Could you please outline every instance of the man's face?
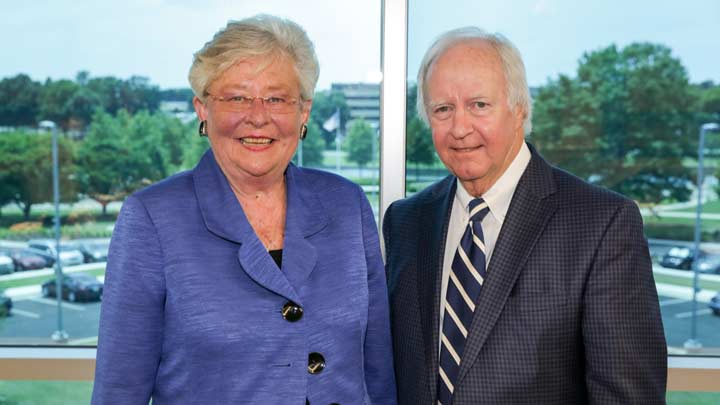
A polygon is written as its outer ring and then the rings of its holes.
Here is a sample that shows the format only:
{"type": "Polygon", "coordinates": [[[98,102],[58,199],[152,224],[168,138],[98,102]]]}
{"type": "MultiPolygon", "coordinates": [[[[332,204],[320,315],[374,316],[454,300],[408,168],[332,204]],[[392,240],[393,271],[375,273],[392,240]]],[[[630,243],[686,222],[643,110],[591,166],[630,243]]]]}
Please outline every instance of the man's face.
{"type": "Polygon", "coordinates": [[[524,141],[523,126],[524,111],[517,107],[511,111],[507,98],[507,86],[500,59],[495,50],[489,45],[479,41],[468,41],[455,45],[440,56],[430,68],[427,80],[426,107],[432,131],[433,141],[440,158],[449,170],[462,181],[468,191],[477,196],[487,191],[505,171],[516,155],[524,141]]]}

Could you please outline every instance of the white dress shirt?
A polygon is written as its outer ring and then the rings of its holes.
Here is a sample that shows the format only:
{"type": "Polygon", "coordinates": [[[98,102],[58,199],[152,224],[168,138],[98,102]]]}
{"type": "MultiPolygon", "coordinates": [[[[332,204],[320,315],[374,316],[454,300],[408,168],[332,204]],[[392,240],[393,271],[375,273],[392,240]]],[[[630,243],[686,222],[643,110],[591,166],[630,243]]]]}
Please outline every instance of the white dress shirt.
{"type": "MultiPolygon", "coordinates": [[[[486,250],[486,268],[490,262],[496,242],[517,185],[531,158],[531,154],[527,145],[523,143],[518,153],[502,176],[481,196],[488,205],[490,211],[481,222],[486,250]]],[[[456,192],[451,212],[446,240],[442,273],[439,331],[442,336],[445,299],[451,266],[458,247],[469,220],[468,206],[471,200],[477,197],[470,195],[459,180],[457,180],[456,192]]]]}

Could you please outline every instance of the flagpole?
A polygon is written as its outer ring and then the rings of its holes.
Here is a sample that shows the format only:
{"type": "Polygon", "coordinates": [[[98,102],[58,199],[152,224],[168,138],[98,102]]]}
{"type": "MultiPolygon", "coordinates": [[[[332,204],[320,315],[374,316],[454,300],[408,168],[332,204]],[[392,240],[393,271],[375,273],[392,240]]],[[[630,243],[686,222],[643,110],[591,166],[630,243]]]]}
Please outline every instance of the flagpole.
{"type": "Polygon", "coordinates": [[[339,124],[336,130],[336,135],[335,139],[336,143],[336,171],[339,175],[340,172],[341,162],[341,154],[340,156],[341,151],[340,142],[341,144],[340,137],[340,128],[339,124]]]}

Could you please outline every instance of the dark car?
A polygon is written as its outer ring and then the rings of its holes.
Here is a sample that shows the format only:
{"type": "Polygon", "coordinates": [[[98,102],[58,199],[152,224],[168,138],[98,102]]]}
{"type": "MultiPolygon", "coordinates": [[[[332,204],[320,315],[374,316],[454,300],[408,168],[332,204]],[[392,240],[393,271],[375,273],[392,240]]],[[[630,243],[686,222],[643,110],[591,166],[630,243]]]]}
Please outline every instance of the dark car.
{"type": "Polygon", "coordinates": [[[660,264],[664,267],[678,269],[689,270],[692,268],[693,254],[693,249],[686,247],[672,247],[662,258],[660,264]]]}
{"type": "Polygon", "coordinates": [[[43,252],[30,248],[7,248],[5,249],[0,249],[0,253],[8,256],[13,260],[15,267],[15,271],[40,269],[54,266],[54,259],[43,252]]]}
{"type": "MultiPolygon", "coordinates": [[[[101,300],[103,289],[103,284],[95,277],[91,275],[82,273],[72,273],[63,275],[62,282],[62,298],[72,302],[101,300]]],[[[42,284],[41,290],[44,297],[56,297],[56,286],[55,279],[51,279],[42,284]]]]}
{"type": "Polygon", "coordinates": [[[85,263],[106,262],[109,248],[109,239],[79,239],[68,243],[77,249],[82,253],[85,263]]]}
{"type": "Polygon", "coordinates": [[[13,306],[11,298],[0,292],[0,316],[9,316],[11,312],[12,306],[13,306]]]}
{"type": "Polygon", "coordinates": [[[709,306],[715,316],[720,316],[720,292],[718,292],[715,296],[711,298],[711,300],[709,304],[709,306]]]}

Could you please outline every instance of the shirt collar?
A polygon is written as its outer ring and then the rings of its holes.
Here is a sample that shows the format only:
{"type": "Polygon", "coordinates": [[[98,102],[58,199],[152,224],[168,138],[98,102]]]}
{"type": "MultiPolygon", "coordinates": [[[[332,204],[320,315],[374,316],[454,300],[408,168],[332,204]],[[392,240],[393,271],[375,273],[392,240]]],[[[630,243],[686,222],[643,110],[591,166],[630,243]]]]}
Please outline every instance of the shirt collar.
{"type": "MultiPolygon", "coordinates": [[[[488,205],[490,210],[490,214],[502,224],[504,220],[517,185],[529,162],[532,154],[524,141],[522,146],[510,165],[496,182],[481,196],[488,205]]],[[[469,215],[467,209],[469,203],[474,197],[469,194],[458,178],[455,198],[465,209],[465,215],[469,215]]]]}

